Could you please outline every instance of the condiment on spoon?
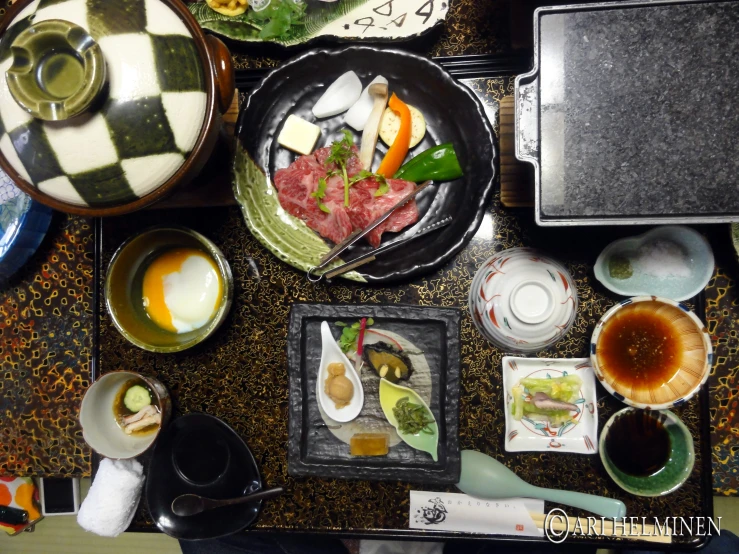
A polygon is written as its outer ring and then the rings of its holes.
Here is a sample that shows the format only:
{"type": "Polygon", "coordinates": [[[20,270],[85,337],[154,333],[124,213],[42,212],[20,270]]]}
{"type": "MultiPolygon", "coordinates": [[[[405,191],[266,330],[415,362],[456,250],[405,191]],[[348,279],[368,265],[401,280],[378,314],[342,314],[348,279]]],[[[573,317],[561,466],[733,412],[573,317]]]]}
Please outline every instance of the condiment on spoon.
{"type": "MultiPolygon", "coordinates": [[[[345,423],[351,421],[357,417],[361,411],[364,403],[364,393],[361,380],[355,371],[353,365],[339,347],[331,332],[328,322],[324,321],[321,325],[322,353],[316,384],[316,391],[318,402],[325,413],[331,420],[341,423],[345,423]],[[349,397],[342,396],[338,402],[331,398],[331,381],[340,376],[344,385],[351,383],[351,393],[349,397]],[[336,371],[337,365],[343,365],[343,371],[336,371]]],[[[342,386],[342,393],[349,387],[342,386]]]]}

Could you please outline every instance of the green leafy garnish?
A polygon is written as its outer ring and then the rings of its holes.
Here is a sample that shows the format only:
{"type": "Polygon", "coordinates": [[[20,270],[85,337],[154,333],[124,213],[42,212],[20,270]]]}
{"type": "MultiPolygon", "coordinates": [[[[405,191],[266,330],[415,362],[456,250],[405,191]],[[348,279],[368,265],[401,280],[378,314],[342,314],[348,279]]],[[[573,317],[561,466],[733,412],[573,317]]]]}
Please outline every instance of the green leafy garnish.
{"type": "Polygon", "coordinates": [[[326,213],[330,213],[330,209],[321,201],[325,196],[326,191],[327,183],[325,178],[319,178],[317,191],[311,193],[311,197],[316,198],[318,206],[320,210],[326,213]]]}
{"type": "Polygon", "coordinates": [[[430,426],[434,420],[424,406],[416,404],[410,402],[408,397],[402,397],[393,408],[393,414],[398,423],[398,429],[401,433],[415,435],[420,433],[433,434],[433,431],[430,426]]]}
{"type": "Polygon", "coordinates": [[[389,191],[389,186],[384,176],[380,175],[376,175],[379,185],[377,190],[375,191],[374,196],[377,197],[381,196],[385,194],[389,191]]]}
{"type": "Polygon", "coordinates": [[[379,185],[377,190],[375,191],[374,196],[377,197],[381,196],[387,193],[389,189],[389,186],[384,176],[379,174],[374,173],[366,170],[362,170],[349,180],[349,186],[351,186],[357,182],[369,178],[373,178],[377,181],[379,185]]]}
{"type": "Polygon", "coordinates": [[[347,173],[346,166],[348,161],[354,154],[352,149],[353,143],[353,138],[350,131],[343,130],[344,138],[340,141],[334,142],[331,146],[331,154],[326,158],[326,163],[335,163],[341,170],[344,183],[344,203],[347,208],[349,205],[349,189],[350,185],[347,173]]]}
{"type": "MultiPolygon", "coordinates": [[[[340,347],[343,352],[356,351],[357,349],[357,343],[361,326],[361,322],[356,322],[350,325],[343,322],[336,322],[335,325],[342,328],[342,334],[338,342],[340,347]]],[[[374,320],[372,318],[368,318],[366,322],[367,326],[374,324],[374,320]]]]}
{"type": "Polygon", "coordinates": [[[256,27],[260,29],[259,38],[265,40],[279,38],[287,41],[291,36],[294,26],[303,26],[305,13],[307,4],[303,1],[291,0],[271,0],[268,6],[262,10],[258,11],[251,9],[246,12],[248,21],[256,27]]]}

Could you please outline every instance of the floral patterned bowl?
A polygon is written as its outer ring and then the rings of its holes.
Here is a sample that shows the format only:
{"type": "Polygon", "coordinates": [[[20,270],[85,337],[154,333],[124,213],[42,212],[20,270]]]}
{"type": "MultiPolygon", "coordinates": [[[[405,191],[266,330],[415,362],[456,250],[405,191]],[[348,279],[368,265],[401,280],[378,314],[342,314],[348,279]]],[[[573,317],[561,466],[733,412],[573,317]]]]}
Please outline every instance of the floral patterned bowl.
{"type": "Polygon", "coordinates": [[[575,284],[568,271],[558,262],[533,249],[525,248],[513,248],[496,254],[484,263],[473,279],[469,296],[469,308],[475,325],[485,338],[505,351],[533,353],[551,346],[565,335],[575,320],[578,302],[575,284]]]}

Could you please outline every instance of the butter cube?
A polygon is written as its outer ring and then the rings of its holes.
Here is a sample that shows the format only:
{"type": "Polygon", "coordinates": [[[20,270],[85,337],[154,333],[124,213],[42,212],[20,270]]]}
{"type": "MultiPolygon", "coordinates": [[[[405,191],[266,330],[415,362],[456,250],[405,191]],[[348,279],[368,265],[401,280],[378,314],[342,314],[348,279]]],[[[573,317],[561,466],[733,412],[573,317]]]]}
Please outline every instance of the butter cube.
{"type": "Polygon", "coordinates": [[[299,117],[291,114],[287,119],[278,137],[278,143],[285,148],[303,155],[307,155],[312,152],[318,138],[321,134],[321,130],[318,126],[299,117]]]}

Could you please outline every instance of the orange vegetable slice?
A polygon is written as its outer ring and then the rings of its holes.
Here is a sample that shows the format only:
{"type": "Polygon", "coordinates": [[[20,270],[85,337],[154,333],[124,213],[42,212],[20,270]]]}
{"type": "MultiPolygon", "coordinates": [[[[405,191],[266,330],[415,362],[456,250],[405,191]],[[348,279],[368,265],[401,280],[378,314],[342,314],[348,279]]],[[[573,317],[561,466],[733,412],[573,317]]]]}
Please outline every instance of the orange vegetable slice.
{"type": "Polygon", "coordinates": [[[393,93],[387,105],[400,116],[400,128],[396,137],[382,161],[377,173],[387,178],[391,178],[401,166],[409,151],[412,131],[412,119],[409,107],[393,93]]]}

